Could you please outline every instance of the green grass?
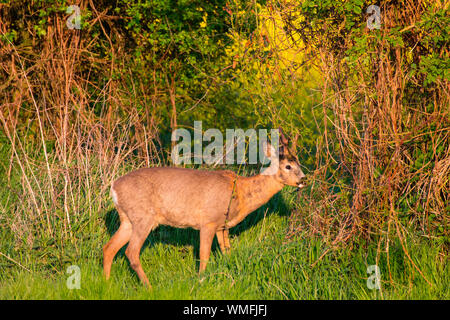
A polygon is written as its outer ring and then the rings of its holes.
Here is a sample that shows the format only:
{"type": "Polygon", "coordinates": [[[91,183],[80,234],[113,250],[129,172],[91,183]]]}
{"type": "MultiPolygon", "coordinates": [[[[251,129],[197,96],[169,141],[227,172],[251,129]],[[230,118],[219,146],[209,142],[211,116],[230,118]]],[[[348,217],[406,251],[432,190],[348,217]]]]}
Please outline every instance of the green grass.
{"type": "Polygon", "coordinates": [[[102,246],[106,243],[117,226],[115,210],[98,216],[85,231],[75,247],[71,244],[60,246],[52,243],[49,248],[40,247],[28,252],[14,252],[6,241],[2,242],[2,252],[8,254],[29,271],[0,255],[0,299],[449,299],[450,276],[445,257],[440,254],[439,246],[424,241],[408,240],[408,248],[413,260],[430,282],[431,286],[416,272],[405,256],[400,244],[391,244],[390,255],[391,282],[389,278],[385,255],[381,255],[378,262],[381,272],[381,290],[370,290],[367,286],[367,266],[376,263],[376,245],[363,246],[331,251],[312,268],[325,249],[324,242],[303,235],[287,241],[285,236],[289,225],[289,214],[282,201],[290,194],[277,195],[269,204],[251,215],[231,232],[232,252],[228,255],[222,255],[215,239],[211,257],[206,272],[198,276],[198,230],[160,227],[150,235],[141,253],[141,262],[153,287],[150,291],[143,287],[130,267],[122,249],[113,262],[111,278],[107,283],[102,276],[102,246]],[[67,289],[66,282],[70,275],[66,273],[66,268],[73,264],[81,268],[81,289],[67,289]]]}
{"type": "MultiPolygon", "coordinates": [[[[80,205],[80,209],[72,219],[71,236],[64,235],[63,221],[57,218],[65,215],[57,212],[50,221],[58,232],[51,237],[47,231],[45,222],[33,221],[23,209],[20,188],[16,188],[20,181],[6,181],[7,163],[0,167],[0,183],[11,187],[0,189],[0,299],[449,299],[450,273],[442,244],[421,238],[412,232],[406,242],[407,249],[414,263],[429,281],[431,286],[422,278],[406,256],[400,243],[392,241],[390,245],[389,258],[390,275],[383,246],[377,260],[377,244],[357,243],[353,246],[328,252],[322,259],[317,261],[328,247],[320,238],[312,238],[306,233],[287,240],[286,235],[289,228],[290,214],[295,202],[295,196],[288,187],[273,198],[269,203],[250,215],[240,224],[231,230],[230,237],[232,249],[230,255],[223,255],[214,239],[211,257],[206,271],[198,276],[198,256],[199,232],[191,229],[178,229],[162,226],[153,231],[148,238],[141,253],[141,263],[153,287],[150,291],[141,285],[124,254],[125,246],[117,255],[112,266],[111,278],[107,283],[102,276],[102,248],[118,228],[117,214],[108,195],[100,195],[99,203],[106,206],[107,210],[97,210],[80,205]],[[367,286],[367,266],[377,264],[381,272],[381,290],[370,290],[367,286]],[[66,283],[71,274],[65,272],[70,265],[78,265],[81,271],[81,288],[69,290],[66,283]]],[[[6,154],[4,143],[0,148],[0,155],[6,154]]]]}

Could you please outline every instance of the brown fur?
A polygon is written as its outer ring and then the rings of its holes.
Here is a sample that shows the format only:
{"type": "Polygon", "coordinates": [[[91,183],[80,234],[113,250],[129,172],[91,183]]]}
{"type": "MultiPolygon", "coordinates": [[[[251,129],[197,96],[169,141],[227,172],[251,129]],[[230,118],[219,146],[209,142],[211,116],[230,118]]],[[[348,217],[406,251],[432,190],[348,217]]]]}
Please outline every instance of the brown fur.
{"type": "MultiPolygon", "coordinates": [[[[158,168],[145,168],[134,171],[120,178],[113,183],[111,188],[120,219],[121,224],[119,229],[104,248],[104,272],[107,279],[109,278],[112,261],[118,250],[128,242],[126,253],[132,267],[136,272],[143,283],[150,287],[149,282],[141,266],[139,259],[140,250],[149,233],[160,224],[183,228],[189,227],[200,230],[200,271],[204,270],[210,255],[211,245],[215,234],[222,252],[228,252],[230,246],[227,229],[238,224],[249,214],[268,202],[272,196],[281,190],[285,184],[297,186],[304,177],[297,160],[289,152],[286,144],[282,153],[280,148],[279,167],[274,175],[260,175],[249,177],[237,176],[233,171],[210,171],[168,167],[158,168]],[[285,168],[288,164],[292,167],[289,171],[285,168]],[[235,189],[232,198],[233,184],[235,189]]],[[[266,155],[274,161],[273,148],[267,145],[266,155]]]]}

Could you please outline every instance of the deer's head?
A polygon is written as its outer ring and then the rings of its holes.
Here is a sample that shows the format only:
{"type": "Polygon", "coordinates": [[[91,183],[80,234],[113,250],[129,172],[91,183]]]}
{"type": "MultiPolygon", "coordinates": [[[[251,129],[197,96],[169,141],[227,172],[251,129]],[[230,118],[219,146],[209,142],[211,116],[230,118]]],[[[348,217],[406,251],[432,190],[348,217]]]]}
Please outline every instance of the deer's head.
{"type": "Polygon", "coordinates": [[[290,149],[289,145],[289,141],[284,134],[280,127],[279,130],[279,152],[277,153],[272,145],[267,142],[264,149],[265,155],[271,160],[271,164],[264,174],[274,175],[276,179],[286,185],[294,186],[302,189],[305,185],[305,175],[301,169],[300,164],[296,155],[296,146],[297,136],[294,143],[290,149]]]}

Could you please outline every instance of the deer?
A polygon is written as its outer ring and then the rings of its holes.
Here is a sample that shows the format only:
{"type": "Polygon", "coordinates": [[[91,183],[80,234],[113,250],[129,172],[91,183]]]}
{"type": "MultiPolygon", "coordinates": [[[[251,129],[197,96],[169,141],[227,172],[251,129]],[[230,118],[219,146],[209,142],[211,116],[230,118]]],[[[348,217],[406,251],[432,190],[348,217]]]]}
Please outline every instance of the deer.
{"type": "Polygon", "coordinates": [[[130,172],[114,181],[111,186],[111,195],[120,219],[120,225],[117,231],[103,248],[103,267],[104,277],[109,280],[113,258],[122,247],[128,243],[125,253],[131,267],[145,286],[152,288],[140,262],[140,251],[149,233],[159,225],[167,225],[179,228],[192,228],[200,231],[199,266],[199,275],[205,270],[209,259],[214,236],[216,235],[221,252],[227,255],[230,251],[229,228],[236,226],[250,214],[265,204],[286,185],[302,188],[305,186],[305,177],[295,152],[289,148],[289,142],[280,127],[279,134],[278,153],[268,141],[263,146],[263,152],[270,161],[270,166],[255,176],[240,176],[229,170],[205,170],[176,167],[163,167],[143,168],[130,172]]]}

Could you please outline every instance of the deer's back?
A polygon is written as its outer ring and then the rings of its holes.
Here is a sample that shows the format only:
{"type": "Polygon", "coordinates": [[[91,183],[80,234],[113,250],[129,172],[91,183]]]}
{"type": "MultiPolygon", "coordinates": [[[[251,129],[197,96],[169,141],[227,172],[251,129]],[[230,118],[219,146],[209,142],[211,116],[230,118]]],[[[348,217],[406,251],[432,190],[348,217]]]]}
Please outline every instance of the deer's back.
{"type": "Polygon", "coordinates": [[[198,229],[203,225],[210,223],[222,224],[225,220],[232,191],[235,174],[230,171],[211,171],[180,168],[164,167],[160,168],[147,168],[134,171],[123,176],[115,181],[112,186],[112,193],[116,205],[126,213],[131,222],[138,222],[143,215],[153,215],[157,223],[179,227],[191,227],[198,229]]]}

